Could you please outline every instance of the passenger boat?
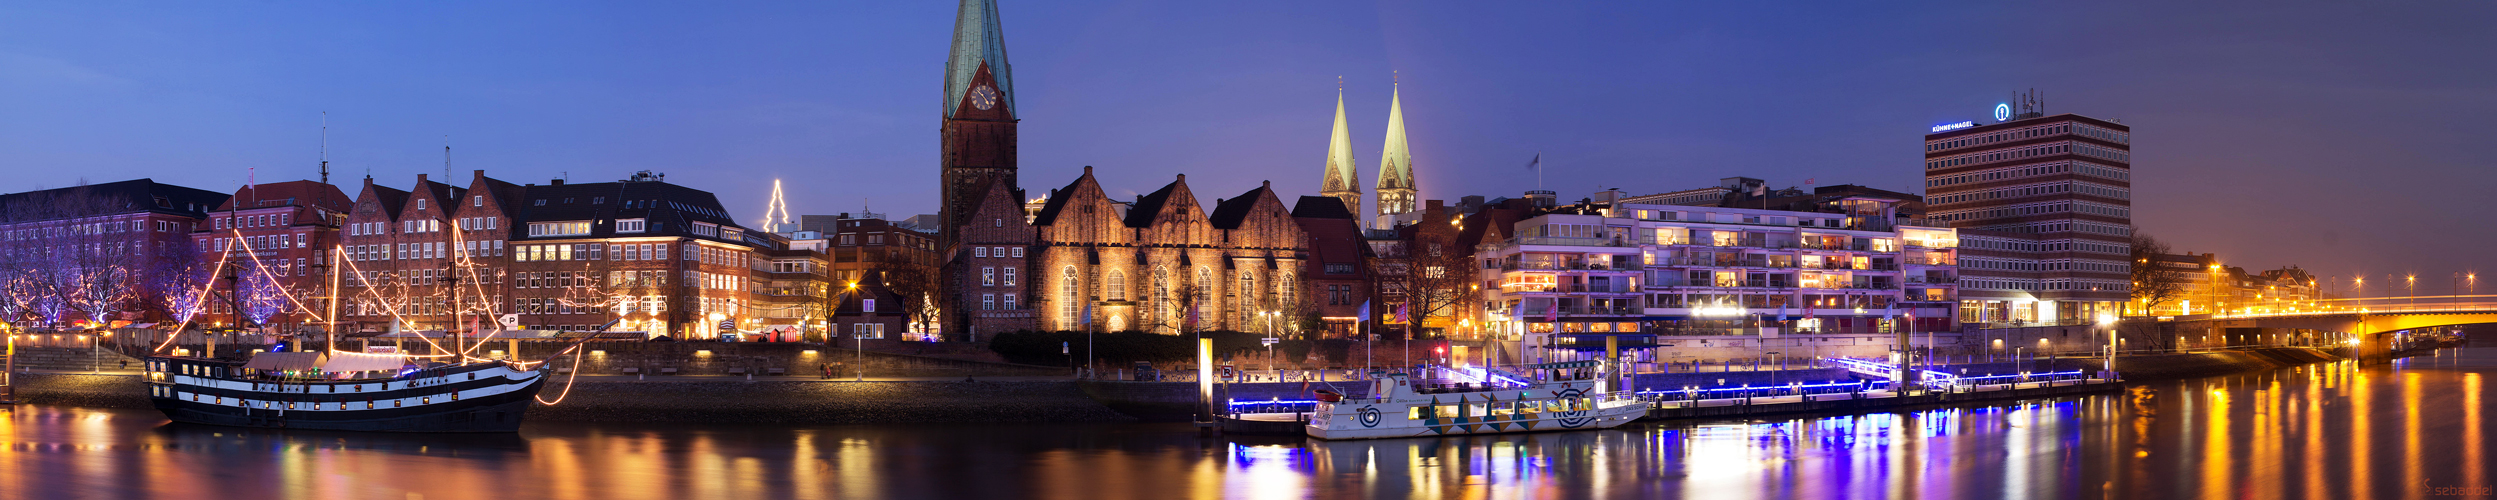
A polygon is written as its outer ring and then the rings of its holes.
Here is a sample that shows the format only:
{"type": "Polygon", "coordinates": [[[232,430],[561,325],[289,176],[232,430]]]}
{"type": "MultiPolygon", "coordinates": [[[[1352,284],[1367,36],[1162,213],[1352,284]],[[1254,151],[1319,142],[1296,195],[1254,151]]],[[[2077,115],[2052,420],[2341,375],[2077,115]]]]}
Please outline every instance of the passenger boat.
{"type": "Polygon", "coordinates": [[[421,361],[408,355],[342,352],[273,352],[257,354],[247,362],[191,357],[156,356],[145,359],[145,377],[154,406],[175,422],[246,427],[381,432],[516,432],[528,407],[547,379],[543,364],[532,370],[501,360],[451,364],[421,361]]]}
{"type": "Polygon", "coordinates": [[[1322,394],[1305,430],[1310,437],[1334,440],[1492,434],[1612,428],[1644,416],[1649,406],[1629,392],[1612,392],[1594,374],[1598,361],[1533,364],[1526,379],[1477,368],[1474,382],[1432,381],[1418,383],[1402,373],[1375,373],[1367,398],[1346,398],[1322,394]]]}

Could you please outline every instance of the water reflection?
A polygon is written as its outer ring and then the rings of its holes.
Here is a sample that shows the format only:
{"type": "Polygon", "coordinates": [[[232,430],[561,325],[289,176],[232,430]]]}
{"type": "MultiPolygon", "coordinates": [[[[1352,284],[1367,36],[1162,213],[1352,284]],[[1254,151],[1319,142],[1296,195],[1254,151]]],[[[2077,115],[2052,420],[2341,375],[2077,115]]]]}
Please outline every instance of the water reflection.
{"type": "Polygon", "coordinates": [[[1202,440],[1186,425],[668,426],[532,424],[517,436],[401,436],[260,431],[169,425],[149,412],[35,407],[12,408],[0,422],[0,498],[120,497],[443,498],[500,497],[574,499],[707,498],[1584,498],[1925,497],[2274,498],[2430,497],[2488,488],[2484,379],[2497,369],[2497,350],[2479,348],[2385,366],[2319,365],[2254,375],[2141,385],[2118,394],[1884,414],[1637,426],[1608,431],[1345,442],[1267,436],[1202,440]]]}

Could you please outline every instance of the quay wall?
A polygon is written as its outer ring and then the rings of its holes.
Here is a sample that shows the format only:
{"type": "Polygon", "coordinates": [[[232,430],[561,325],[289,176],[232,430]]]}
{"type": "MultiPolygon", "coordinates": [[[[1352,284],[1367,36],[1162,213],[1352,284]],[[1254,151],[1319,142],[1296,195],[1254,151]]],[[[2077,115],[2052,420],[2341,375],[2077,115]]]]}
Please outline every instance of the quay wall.
{"type": "Polygon", "coordinates": [[[533,406],[527,418],[540,422],[775,423],[841,423],[1117,422],[1135,420],[1089,398],[1070,381],[883,382],[757,381],[689,381],[581,382],[566,395],[559,381],[540,394],[542,399],[559,401],[553,406],[533,406]]]}
{"type": "Polygon", "coordinates": [[[2269,370],[2299,365],[2339,360],[2343,357],[2319,349],[2299,347],[2280,347],[2256,349],[2195,353],[2179,353],[2117,357],[2116,368],[2126,381],[2167,380],[2226,375],[2269,370]]]}
{"type": "Polygon", "coordinates": [[[1689,386],[1713,387],[1720,386],[1767,386],[1791,384],[1796,382],[1815,383],[1849,380],[1854,378],[1845,368],[1808,369],[1687,373],[1644,373],[1632,375],[1627,388],[1638,390],[1674,390],[1689,386]]]}
{"type": "MultiPolygon", "coordinates": [[[[769,374],[774,368],[798,377],[817,374],[826,365],[831,365],[837,375],[852,375],[863,364],[867,377],[1000,377],[1067,376],[1071,368],[1005,363],[991,352],[971,350],[967,345],[878,340],[867,342],[863,351],[853,346],[814,343],[668,342],[619,341],[583,343],[579,354],[557,356],[569,342],[490,340],[471,352],[480,357],[504,356],[529,362],[554,358],[553,365],[559,369],[576,369],[583,374],[625,374],[628,368],[653,376],[672,368],[677,375],[769,374]]],[[[420,341],[357,341],[341,343],[351,349],[395,345],[410,353],[431,352],[431,347],[420,341]]],[[[48,355],[65,361],[37,368],[84,369],[85,350],[56,349],[64,352],[48,355]]],[[[236,355],[229,345],[219,347],[224,354],[236,355]]],[[[202,353],[204,345],[181,346],[202,353]]],[[[104,368],[115,368],[113,359],[105,360],[104,368]]]]}
{"type": "Polygon", "coordinates": [[[147,390],[136,375],[120,374],[17,373],[12,378],[16,399],[23,404],[32,404],[108,408],[141,409],[153,408],[147,396],[147,390]]]}

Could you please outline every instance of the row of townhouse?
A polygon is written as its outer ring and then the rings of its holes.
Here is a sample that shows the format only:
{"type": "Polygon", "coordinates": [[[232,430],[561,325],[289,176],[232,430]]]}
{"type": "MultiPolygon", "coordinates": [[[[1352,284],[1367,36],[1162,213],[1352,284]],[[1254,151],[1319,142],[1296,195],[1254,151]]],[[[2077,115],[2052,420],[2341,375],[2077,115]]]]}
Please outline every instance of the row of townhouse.
{"type": "Polygon", "coordinates": [[[820,288],[820,261],[804,255],[784,255],[785,239],[739,226],[712,193],[672,184],[645,172],[617,182],[514,185],[476,172],[465,186],[448,185],[419,175],[413,190],[399,190],[366,181],[346,215],[341,233],[342,330],[369,332],[466,328],[457,320],[492,321],[511,314],[523,328],[587,331],[614,319],[621,322],[609,330],[684,337],[710,337],[723,332],[821,328],[807,319],[822,306],[808,296],[820,288]]]}

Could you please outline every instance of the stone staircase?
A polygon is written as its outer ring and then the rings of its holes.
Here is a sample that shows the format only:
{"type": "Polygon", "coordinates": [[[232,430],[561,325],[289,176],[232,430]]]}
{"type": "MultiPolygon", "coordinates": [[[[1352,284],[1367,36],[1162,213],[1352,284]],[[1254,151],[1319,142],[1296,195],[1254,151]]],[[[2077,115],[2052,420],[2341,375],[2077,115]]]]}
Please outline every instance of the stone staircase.
{"type": "Polygon", "coordinates": [[[105,370],[117,370],[122,368],[121,362],[127,361],[129,369],[139,369],[142,361],[107,349],[98,351],[80,348],[36,347],[18,347],[13,364],[19,370],[41,370],[84,371],[100,367],[105,370]]]}

